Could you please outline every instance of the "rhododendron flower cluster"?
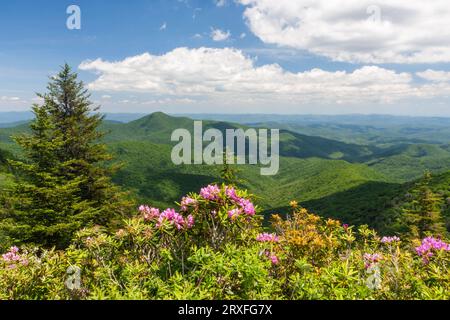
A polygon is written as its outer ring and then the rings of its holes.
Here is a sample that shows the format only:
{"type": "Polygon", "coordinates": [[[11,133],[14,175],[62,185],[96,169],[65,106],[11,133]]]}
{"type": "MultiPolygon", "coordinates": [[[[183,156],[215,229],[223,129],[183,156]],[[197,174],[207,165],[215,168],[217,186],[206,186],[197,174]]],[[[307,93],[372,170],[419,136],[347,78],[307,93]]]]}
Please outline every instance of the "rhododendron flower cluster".
{"type": "Polygon", "coordinates": [[[180,202],[181,207],[181,211],[187,211],[187,210],[189,206],[193,206],[197,205],[198,201],[190,197],[186,196],[187,197],[183,197],[181,203],[180,202]]]}
{"type": "Polygon", "coordinates": [[[239,216],[243,214],[245,214],[249,216],[251,216],[255,215],[256,211],[254,205],[250,201],[245,199],[241,199],[240,205],[243,207],[239,208],[236,208],[228,211],[228,217],[231,219],[235,219],[239,216]]]}
{"type": "Polygon", "coordinates": [[[186,220],[186,227],[189,229],[193,227],[195,222],[194,217],[191,215],[189,215],[186,220]]]}
{"type": "Polygon", "coordinates": [[[263,233],[257,236],[256,240],[260,242],[277,242],[279,241],[279,237],[275,234],[263,233]]]}
{"type": "Polygon", "coordinates": [[[238,216],[242,214],[242,210],[240,209],[233,209],[228,211],[228,217],[233,220],[237,218],[238,216]]]}
{"type": "MultiPolygon", "coordinates": [[[[161,213],[159,209],[143,205],[138,208],[146,221],[156,221],[156,226],[159,227],[168,222],[179,230],[192,228],[194,224],[194,218],[191,214],[186,218],[181,214],[170,208],[165,210],[161,213]]],[[[223,190],[227,199],[231,201],[236,206],[228,211],[228,216],[231,220],[235,220],[239,216],[243,215],[252,216],[256,214],[256,210],[254,205],[250,200],[238,196],[237,192],[233,186],[225,186],[223,190]]],[[[199,196],[205,200],[210,201],[216,201],[220,200],[221,192],[221,188],[216,185],[209,185],[200,189],[199,196]]],[[[185,196],[181,199],[180,206],[180,212],[186,212],[191,208],[199,209],[200,203],[196,197],[190,196],[185,196]]],[[[213,209],[210,211],[212,216],[217,215],[217,210],[213,209]]]]}
{"type": "MultiPolygon", "coordinates": [[[[279,237],[276,234],[272,233],[273,234],[265,233],[260,233],[256,238],[257,241],[266,243],[269,242],[274,243],[279,241],[279,237]]],[[[279,264],[279,260],[277,256],[269,250],[267,249],[265,250],[264,251],[264,255],[271,261],[273,265],[279,264]]]]}
{"type": "Polygon", "coordinates": [[[422,257],[422,258],[425,264],[429,262],[429,258],[433,256],[435,252],[441,250],[446,251],[450,251],[450,244],[445,243],[445,242],[440,239],[437,239],[432,237],[428,237],[423,239],[421,244],[420,246],[415,248],[416,251],[418,255],[422,257]]]}
{"type": "Polygon", "coordinates": [[[185,219],[182,215],[178,213],[173,209],[170,208],[165,210],[161,213],[159,209],[141,205],[138,210],[143,213],[145,221],[156,221],[156,226],[161,227],[166,221],[170,224],[175,226],[179,230],[185,228],[189,229],[193,227],[194,223],[194,219],[192,215],[190,215],[185,219]]]}
{"type": "Polygon", "coordinates": [[[10,248],[10,251],[2,255],[2,259],[6,262],[15,262],[20,260],[20,255],[18,255],[19,249],[15,246],[10,248]]]}
{"type": "Polygon", "coordinates": [[[229,210],[228,215],[229,217],[234,219],[235,218],[239,215],[244,214],[251,216],[255,215],[256,211],[253,203],[249,200],[238,196],[235,189],[231,186],[227,186],[226,188],[225,186],[225,192],[228,198],[233,202],[241,208],[237,209],[229,210]]]}
{"type": "MultiPolygon", "coordinates": [[[[244,214],[248,216],[252,216],[256,214],[256,209],[253,203],[249,200],[245,198],[239,197],[235,188],[231,186],[224,186],[224,192],[227,199],[237,206],[237,208],[231,208],[227,211],[229,219],[235,220],[239,216],[244,214]]],[[[209,185],[200,189],[200,197],[206,200],[213,201],[217,201],[220,197],[221,189],[216,185],[209,185]]],[[[181,210],[186,211],[188,207],[193,205],[197,205],[198,202],[194,199],[189,197],[183,197],[181,204],[181,210]]],[[[214,216],[216,211],[211,212],[214,216]]]]}
{"type": "Polygon", "coordinates": [[[381,254],[376,253],[372,254],[366,253],[364,255],[365,267],[366,269],[379,262],[383,258],[381,254]]]}
{"type": "Polygon", "coordinates": [[[7,253],[3,254],[2,257],[3,261],[7,263],[8,264],[10,268],[14,268],[16,265],[16,263],[19,263],[25,266],[28,265],[28,260],[19,254],[19,249],[15,246],[14,246],[10,248],[10,249],[7,253]]]}
{"type": "Polygon", "coordinates": [[[237,203],[241,206],[244,213],[251,216],[255,215],[256,211],[255,212],[255,208],[252,202],[246,199],[240,199],[239,203],[237,203]]]}
{"type": "Polygon", "coordinates": [[[236,191],[233,187],[226,187],[226,194],[231,200],[242,208],[242,212],[248,215],[254,215],[255,213],[255,208],[253,204],[250,200],[237,196],[236,191]]]}
{"type": "Polygon", "coordinates": [[[239,202],[241,199],[237,196],[235,188],[228,186],[230,187],[226,187],[226,193],[227,197],[228,197],[235,202],[239,202]]]}
{"type": "Polygon", "coordinates": [[[143,212],[144,218],[147,221],[155,220],[153,219],[159,218],[160,214],[160,213],[159,209],[150,207],[149,206],[141,205],[139,208],[139,210],[142,214],[143,212]]]}
{"type": "Polygon", "coordinates": [[[203,199],[208,200],[217,200],[219,196],[220,192],[220,188],[216,185],[208,185],[207,187],[201,188],[200,193],[200,195],[203,199]]]}
{"type": "Polygon", "coordinates": [[[386,237],[386,236],[381,239],[382,244],[383,243],[387,243],[400,242],[400,238],[396,236],[386,237]]]}
{"type": "Polygon", "coordinates": [[[177,229],[182,229],[184,224],[185,224],[185,221],[182,215],[181,215],[174,210],[175,209],[168,209],[164,210],[160,215],[157,222],[156,226],[159,227],[166,221],[167,221],[171,224],[176,226],[177,229]]]}
{"type": "Polygon", "coordinates": [[[276,255],[272,255],[269,257],[272,263],[273,264],[275,265],[279,263],[279,259],[278,258],[276,255]]]}
{"type": "Polygon", "coordinates": [[[279,263],[279,258],[274,254],[270,251],[268,250],[266,250],[263,252],[266,257],[270,260],[273,265],[275,265],[279,263]]]}

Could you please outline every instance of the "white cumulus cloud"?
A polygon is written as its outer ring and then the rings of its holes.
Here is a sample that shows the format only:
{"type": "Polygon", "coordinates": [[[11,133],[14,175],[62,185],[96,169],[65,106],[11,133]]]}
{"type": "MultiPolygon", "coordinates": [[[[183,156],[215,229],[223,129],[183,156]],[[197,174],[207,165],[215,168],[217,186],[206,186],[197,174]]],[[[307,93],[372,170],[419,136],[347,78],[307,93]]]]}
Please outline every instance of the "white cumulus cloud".
{"type": "Polygon", "coordinates": [[[215,3],[217,7],[223,7],[227,4],[227,0],[214,0],[215,3]]]}
{"type": "Polygon", "coordinates": [[[289,72],[277,64],[269,64],[257,66],[254,59],[233,48],[198,48],[194,49],[178,48],[161,55],[146,53],[119,61],[107,61],[100,59],[82,62],[79,69],[96,73],[97,78],[88,85],[89,89],[106,92],[114,91],[148,93],[154,95],[164,95],[176,98],[211,99],[234,101],[243,104],[249,101],[256,104],[261,102],[303,104],[312,103],[388,103],[411,98],[428,98],[450,94],[450,84],[427,82],[423,84],[415,84],[413,75],[406,72],[398,72],[376,66],[366,66],[350,71],[328,71],[317,68],[301,72],[289,72]]]}
{"type": "Polygon", "coordinates": [[[224,41],[230,38],[231,34],[230,31],[226,31],[226,32],[220,29],[215,29],[213,28],[210,35],[213,41],[224,41]]]}
{"type": "Polygon", "coordinates": [[[244,16],[251,31],[265,43],[305,50],[338,61],[370,63],[425,63],[450,62],[450,6],[448,0],[376,0],[276,0],[238,0],[245,7],[244,16]]]}
{"type": "Polygon", "coordinates": [[[22,100],[18,97],[12,96],[1,96],[0,99],[1,101],[16,102],[22,100]]]}
{"type": "Polygon", "coordinates": [[[429,81],[438,82],[446,82],[450,81],[450,72],[444,71],[439,71],[428,69],[425,71],[416,73],[418,76],[429,81]]]}

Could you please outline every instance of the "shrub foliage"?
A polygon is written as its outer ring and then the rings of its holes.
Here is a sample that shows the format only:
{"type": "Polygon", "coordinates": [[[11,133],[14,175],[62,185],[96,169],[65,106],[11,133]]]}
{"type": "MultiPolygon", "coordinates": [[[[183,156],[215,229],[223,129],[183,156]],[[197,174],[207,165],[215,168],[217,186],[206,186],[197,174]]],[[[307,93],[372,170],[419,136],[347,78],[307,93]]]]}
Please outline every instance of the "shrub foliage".
{"type": "Polygon", "coordinates": [[[429,237],[422,240],[404,240],[396,236],[382,237],[365,226],[355,227],[341,224],[338,220],[323,219],[292,202],[292,212],[285,220],[275,214],[269,231],[262,227],[258,208],[254,206],[248,193],[226,185],[210,185],[186,196],[177,205],[177,210],[171,208],[164,210],[142,205],[134,216],[125,221],[123,227],[113,232],[99,226],[85,228],[78,232],[70,247],[64,250],[46,250],[29,247],[12,248],[0,258],[0,299],[450,299],[450,248],[445,239],[429,237]]]}

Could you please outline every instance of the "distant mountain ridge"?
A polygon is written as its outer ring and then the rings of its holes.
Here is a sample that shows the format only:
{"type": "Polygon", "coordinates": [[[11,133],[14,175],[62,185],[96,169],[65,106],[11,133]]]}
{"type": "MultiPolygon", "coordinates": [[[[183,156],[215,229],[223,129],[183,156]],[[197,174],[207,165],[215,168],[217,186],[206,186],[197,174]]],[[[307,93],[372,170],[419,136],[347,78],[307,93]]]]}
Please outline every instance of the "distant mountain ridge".
{"type": "Polygon", "coordinates": [[[427,122],[444,125],[450,124],[450,117],[438,117],[432,116],[428,117],[420,116],[406,116],[394,115],[372,114],[353,114],[331,115],[299,114],[226,114],[184,113],[178,115],[196,119],[211,120],[244,123],[258,123],[271,121],[281,123],[292,123],[296,122],[309,123],[330,123],[367,125],[378,126],[383,126],[403,124],[418,125],[422,125],[424,121],[427,122]]]}
{"type": "MultiPolygon", "coordinates": [[[[272,121],[280,123],[304,122],[305,123],[328,123],[351,124],[380,126],[399,124],[421,125],[424,121],[436,125],[446,125],[450,124],[450,117],[440,117],[432,116],[428,117],[420,116],[406,116],[394,115],[372,114],[367,115],[363,114],[324,115],[304,114],[260,114],[256,113],[246,114],[219,114],[197,113],[171,113],[170,115],[178,117],[186,117],[198,120],[210,120],[228,122],[234,122],[248,124],[272,121]]],[[[28,111],[12,111],[0,112],[0,124],[27,121],[33,119],[33,114],[28,111]]],[[[123,122],[124,123],[136,120],[148,115],[148,113],[120,113],[104,112],[107,120],[123,122]]]]}
{"type": "MultiPolygon", "coordinates": [[[[13,126],[18,123],[23,123],[31,120],[35,117],[31,112],[27,111],[19,112],[21,111],[13,111],[9,112],[0,112],[0,128],[7,126],[13,126]]],[[[107,120],[121,122],[129,122],[140,118],[146,115],[145,113],[104,113],[107,120]]]]}
{"type": "MultiPolygon", "coordinates": [[[[301,158],[314,157],[329,159],[342,159],[351,162],[373,155],[376,149],[358,145],[345,143],[325,138],[308,136],[285,130],[280,130],[280,155],[284,156],[301,158]]],[[[194,120],[186,117],[171,116],[160,112],[158,112],[145,116],[137,120],[124,124],[116,124],[106,123],[104,128],[111,132],[106,141],[114,141],[127,139],[136,140],[146,139],[154,143],[173,144],[170,140],[171,134],[174,130],[181,128],[188,129],[192,134],[194,120]]],[[[251,127],[233,123],[218,121],[207,120],[202,122],[204,131],[210,128],[218,129],[224,133],[226,129],[236,129],[238,128],[247,129],[251,127]]]]}
{"type": "MultiPolygon", "coordinates": [[[[427,144],[422,141],[413,144],[409,141],[386,144],[386,146],[380,145],[355,144],[317,136],[308,135],[281,128],[280,133],[280,155],[287,157],[300,158],[304,159],[315,157],[322,159],[337,160],[345,160],[351,163],[366,163],[384,174],[392,177],[394,181],[404,181],[419,176],[420,168],[436,170],[446,166],[444,162],[450,163],[450,149],[448,145],[427,144]],[[401,172],[405,168],[412,169],[407,172],[401,172]],[[401,164],[400,168],[397,164],[401,164]]],[[[146,141],[159,144],[174,145],[175,143],[170,141],[171,134],[175,129],[184,128],[192,132],[194,119],[180,116],[173,116],[160,112],[156,112],[127,123],[123,123],[108,120],[103,123],[102,129],[110,132],[104,139],[109,143],[117,141],[146,141]]],[[[234,129],[239,128],[246,129],[252,127],[242,124],[211,120],[202,120],[204,129],[215,128],[223,132],[227,129],[234,129]]],[[[12,134],[28,130],[28,125],[24,123],[14,127],[0,129],[0,142],[8,143],[12,134]]],[[[267,127],[264,123],[254,128],[267,127]]]]}

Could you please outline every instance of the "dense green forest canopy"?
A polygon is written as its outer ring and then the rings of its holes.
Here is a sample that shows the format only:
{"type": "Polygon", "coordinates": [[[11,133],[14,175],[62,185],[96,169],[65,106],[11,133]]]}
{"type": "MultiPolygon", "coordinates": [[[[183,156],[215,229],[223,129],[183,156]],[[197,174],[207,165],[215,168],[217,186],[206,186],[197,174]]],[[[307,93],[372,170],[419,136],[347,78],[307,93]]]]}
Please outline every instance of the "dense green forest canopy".
{"type": "MultiPolygon", "coordinates": [[[[275,211],[284,212],[286,204],[291,200],[296,200],[321,214],[358,224],[365,223],[380,229],[384,229],[391,225],[396,216],[395,212],[414,180],[420,178],[425,170],[431,170],[436,176],[434,181],[441,181],[439,185],[448,185],[450,164],[450,151],[447,145],[439,143],[416,143],[404,140],[386,145],[377,143],[353,143],[297,133],[293,130],[283,129],[280,136],[280,171],[278,175],[265,177],[259,175],[259,168],[247,164],[239,168],[243,187],[249,189],[258,196],[257,202],[266,208],[267,213],[275,211]]],[[[171,147],[175,144],[169,140],[171,133],[178,128],[193,129],[193,119],[186,117],[177,117],[158,112],[130,122],[104,121],[100,129],[109,132],[104,138],[110,151],[115,155],[116,161],[124,164],[123,168],[113,177],[115,182],[132,191],[140,201],[167,207],[181,195],[208,183],[220,181],[220,166],[191,165],[174,166],[170,158],[171,147]]],[[[27,123],[0,129],[0,149],[6,150],[20,156],[20,151],[10,138],[14,134],[28,131],[27,123]]],[[[248,125],[206,119],[203,123],[204,129],[217,128],[222,131],[228,128],[248,128],[248,125]]],[[[287,126],[281,121],[280,127],[287,126]]]]}

